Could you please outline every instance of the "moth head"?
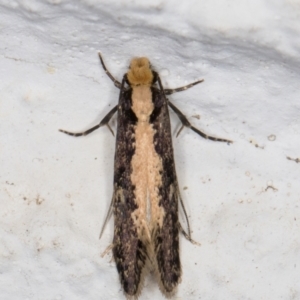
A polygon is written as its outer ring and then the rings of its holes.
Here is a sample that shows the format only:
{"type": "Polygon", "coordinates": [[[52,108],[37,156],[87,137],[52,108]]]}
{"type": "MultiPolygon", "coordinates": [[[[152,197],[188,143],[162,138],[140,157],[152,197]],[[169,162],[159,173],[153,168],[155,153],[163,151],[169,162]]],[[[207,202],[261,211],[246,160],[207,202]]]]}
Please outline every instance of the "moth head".
{"type": "Polygon", "coordinates": [[[145,57],[141,57],[139,58],[133,58],[130,64],[129,70],[127,74],[127,78],[130,84],[133,85],[148,85],[152,84],[153,80],[153,73],[151,69],[149,60],[145,57]]]}

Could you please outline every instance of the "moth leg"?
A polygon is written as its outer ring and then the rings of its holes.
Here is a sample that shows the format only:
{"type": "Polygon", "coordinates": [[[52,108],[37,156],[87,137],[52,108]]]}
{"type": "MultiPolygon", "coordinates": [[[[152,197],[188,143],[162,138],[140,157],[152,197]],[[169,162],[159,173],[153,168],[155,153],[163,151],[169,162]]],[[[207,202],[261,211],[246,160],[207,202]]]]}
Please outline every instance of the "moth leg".
{"type": "Polygon", "coordinates": [[[182,122],[182,126],[178,132],[177,135],[178,136],[181,131],[184,128],[182,127],[187,127],[189,128],[198,134],[202,137],[213,141],[217,141],[221,142],[232,143],[232,141],[226,139],[210,136],[206,134],[200,130],[192,126],[190,123],[180,110],[173,104],[169,101],[168,100],[168,104],[177,115],[181,122],[182,122]]]}
{"type": "Polygon", "coordinates": [[[180,225],[180,229],[185,238],[193,244],[196,245],[200,246],[201,244],[192,239],[190,235],[186,233],[184,229],[182,227],[180,223],[179,227],[180,225]]]}
{"type": "Polygon", "coordinates": [[[112,250],[113,246],[113,244],[110,244],[104,251],[101,255],[101,257],[103,257],[108,254],[108,252],[112,250]]]}
{"type": "Polygon", "coordinates": [[[109,254],[107,253],[113,249],[113,243],[109,245],[104,251],[101,255],[102,259],[105,255],[109,254]]]}
{"type": "Polygon", "coordinates": [[[179,222],[180,229],[182,233],[185,237],[188,240],[193,244],[198,245],[200,246],[201,244],[195,241],[191,238],[191,234],[189,221],[184,204],[183,203],[181,196],[179,196],[180,203],[183,210],[184,214],[187,224],[187,230],[188,232],[185,231],[180,223],[179,222]]]}
{"type": "Polygon", "coordinates": [[[117,81],[114,77],[108,70],[105,65],[100,52],[98,54],[103,68],[106,73],[108,76],[113,82],[116,87],[120,89],[121,88],[121,84],[118,80],[117,81]]]}
{"type": "Polygon", "coordinates": [[[114,137],[114,133],[113,131],[109,125],[108,122],[109,122],[111,118],[117,110],[117,104],[116,106],[112,108],[110,112],[103,118],[99,124],[83,132],[79,133],[74,133],[60,129],[59,130],[59,131],[69,135],[77,137],[80,136],[85,136],[89,134],[97,129],[102,126],[106,125],[111,132],[114,137]]]}
{"type": "Polygon", "coordinates": [[[158,73],[154,72],[154,73],[157,77],[157,80],[160,88],[164,97],[172,109],[177,115],[181,121],[182,122],[182,126],[177,134],[177,137],[182,130],[184,126],[190,128],[201,136],[206,139],[210,139],[210,140],[223,142],[232,143],[232,141],[226,139],[218,138],[211,136],[209,136],[203,132],[196,128],[191,125],[190,123],[180,110],[167,99],[166,96],[165,90],[163,88],[160,77],[159,77],[158,73]]]}
{"type": "Polygon", "coordinates": [[[204,81],[204,79],[202,79],[197,81],[182,87],[177,88],[173,89],[164,89],[165,95],[170,95],[174,93],[183,91],[188,89],[204,81]]]}
{"type": "Polygon", "coordinates": [[[187,224],[188,235],[191,236],[190,226],[189,221],[185,207],[181,197],[179,193],[179,192],[178,190],[180,204],[183,210],[184,216],[186,220],[187,224]]]}
{"type": "Polygon", "coordinates": [[[101,239],[103,233],[106,225],[111,216],[114,202],[114,195],[113,197],[108,211],[104,222],[99,236],[99,239],[101,239]]]}

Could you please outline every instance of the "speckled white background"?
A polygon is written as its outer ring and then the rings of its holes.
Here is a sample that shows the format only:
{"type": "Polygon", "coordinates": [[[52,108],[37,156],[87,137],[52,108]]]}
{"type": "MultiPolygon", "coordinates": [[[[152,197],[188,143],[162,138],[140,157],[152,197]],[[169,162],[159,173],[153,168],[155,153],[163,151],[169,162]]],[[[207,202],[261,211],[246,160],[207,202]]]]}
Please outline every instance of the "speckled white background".
{"type": "MultiPolygon", "coordinates": [[[[202,243],[199,248],[181,238],[183,279],[175,299],[228,299],[232,300],[300,299],[300,210],[300,164],[285,157],[300,158],[299,84],[300,80],[300,2],[296,0],[261,0],[183,1],[169,0],[135,1],[57,0],[39,1],[35,0],[11,1],[0,0],[0,220],[0,300],[75,300],[124,299],[115,266],[108,255],[102,259],[100,255],[112,241],[113,219],[109,222],[102,239],[97,239],[111,199],[115,140],[105,127],[84,138],[72,138],[58,132],[59,127],[76,132],[96,125],[117,102],[118,92],[100,66],[97,54],[101,50],[109,70],[120,80],[133,56],[148,56],[167,87],[177,87],[204,77],[205,82],[187,91],[175,95],[170,98],[187,116],[193,124],[209,134],[235,140],[231,146],[202,139],[193,132],[186,129],[173,141],[180,188],[190,219],[194,239],[202,243]]],[[[154,279],[148,275],[141,299],[163,299],[154,279]]],[[[171,112],[173,135],[180,127],[179,119],[171,112]]]]}

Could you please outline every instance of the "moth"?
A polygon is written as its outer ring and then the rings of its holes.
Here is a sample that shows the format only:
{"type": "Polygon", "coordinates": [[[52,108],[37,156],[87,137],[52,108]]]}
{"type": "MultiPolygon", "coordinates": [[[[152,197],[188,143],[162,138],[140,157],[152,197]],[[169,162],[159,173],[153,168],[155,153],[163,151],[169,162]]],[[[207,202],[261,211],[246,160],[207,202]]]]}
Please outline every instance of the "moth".
{"type": "Polygon", "coordinates": [[[159,74],[152,69],[149,61],[146,57],[132,58],[128,72],[123,77],[121,82],[117,81],[107,69],[99,52],[100,61],[105,72],[120,91],[118,104],[112,108],[99,124],[82,133],[74,133],[63,130],[61,132],[77,137],[87,135],[105,124],[114,135],[108,122],[117,111],[117,125],[113,188],[113,195],[109,211],[105,220],[104,227],[112,212],[114,216],[114,235],[111,247],[123,290],[128,299],[137,299],[140,294],[147,271],[154,270],[161,291],[167,297],[171,297],[175,293],[182,276],[179,248],[179,234],[181,231],[187,239],[192,242],[190,228],[186,212],[179,192],[174,159],[168,106],[176,113],[182,124],[178,134],[184,127],[188,127],[204,138],[209,140],[230,143],[230,140],[210,136],[192,126],[188,120],[175,105],[165,97],[177,92],[183,91],[203,81],[199,80],[188,85],[173,89],[164,89],[159,74]],[[180,224],[178,214],[179,204],[182,208],[187,222],[187,233],[180,224]]]}

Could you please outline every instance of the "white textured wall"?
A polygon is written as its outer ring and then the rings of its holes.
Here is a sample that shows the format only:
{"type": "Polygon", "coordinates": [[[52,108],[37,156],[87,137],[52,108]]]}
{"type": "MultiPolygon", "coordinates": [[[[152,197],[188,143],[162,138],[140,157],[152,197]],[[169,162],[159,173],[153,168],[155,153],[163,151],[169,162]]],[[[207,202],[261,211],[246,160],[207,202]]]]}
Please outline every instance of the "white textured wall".
{"type": "MultiPolygon", "coordinates": [[[[175,95],[170,98],[188,117],[193,124],[209,134],[235,140],[231,146],[204,140],[186,128],[174,142],[174,149],[180,188],[190,218],[194,239],[202,243],[199,248],[181,238],[183,277],[176,299],[233,300],[300,299],[300,208],[300,164],[285,157],[300,158],[300,108],[299,99],[300,65],[300,2],[296,0],[276,1],[257,0],[167,1],[106,1],[86,0],[10,1],[0,0],[0,298],[4,300],[75,300],[124,299],[115,266],[109,256],[99,257],[112,240],[113,220],[107,225],[103,238],[99,241],[98,236],[111,199],[115,140],[107,129],[102,128],[87,137],[71,138],[58,132],[59,128],[80,132],[94,125],[117,103],[118,92],[100,66],[97,54],[100,50],[110,71],[120,80],[133,56],[148,56],[167,87],[177,87],[204,77],[205,82],[187,91],[175,95]],[[191,116],[200,115],[200,120],[191,116]]],[[[153,277],[148,275],[141,299],[163,299],[153,277]]],[[[173,135],[180,127],[180,122],[172,112],[173,135]]]]}

